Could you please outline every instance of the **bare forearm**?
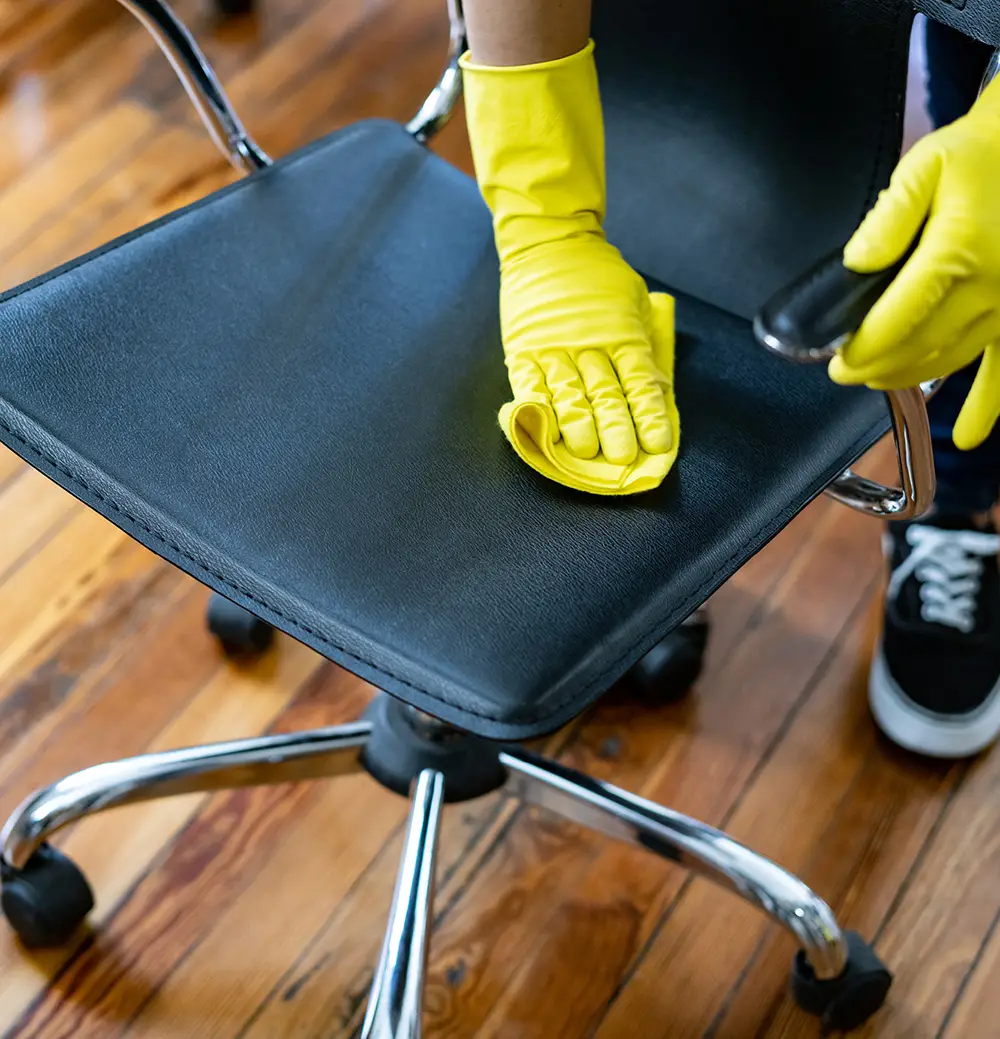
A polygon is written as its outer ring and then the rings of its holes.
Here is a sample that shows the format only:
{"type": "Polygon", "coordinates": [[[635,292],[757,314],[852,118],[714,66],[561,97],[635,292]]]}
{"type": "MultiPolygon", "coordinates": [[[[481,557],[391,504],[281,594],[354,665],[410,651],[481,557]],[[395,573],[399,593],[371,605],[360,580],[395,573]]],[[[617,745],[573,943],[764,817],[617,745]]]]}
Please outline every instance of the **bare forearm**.
{"type": "Polygon", "coordinates": [[[496,66],[533,64],[566,57],[581,50],[589,38],[592,0],[465,0],[464,5],[472,60],[479,64],[496,66]]]}

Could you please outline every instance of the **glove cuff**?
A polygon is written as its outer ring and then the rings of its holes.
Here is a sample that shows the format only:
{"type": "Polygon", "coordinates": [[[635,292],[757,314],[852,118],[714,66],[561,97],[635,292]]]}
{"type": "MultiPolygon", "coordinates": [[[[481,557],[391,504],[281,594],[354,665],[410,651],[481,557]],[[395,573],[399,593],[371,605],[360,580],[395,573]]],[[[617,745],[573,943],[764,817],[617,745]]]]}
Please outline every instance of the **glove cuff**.
{"type": "Polygon", "coordinates": [[[606,191],[603,119],[592,40],[582,51],[568,57],[534,65],[496,67],[475,65],[467,53],[461,60],[464,77],[467,122],[478,184],[493,215],[497,245],[502,263],[539,244],[590,234],[602,235],[606,191]]]}
{"type": "Polygon", "coordinates": [[[521,65],[508,65],[496,66],[482,65],[474,62],[468,50],[460,58],[460,65],[464,72],[481,73],[493,73],[499,76],[514,75],[521,73],[542,73],[551,72],[585,62],[592,57],[595,47],[594,42],[591,38],[583,49],[576,53],[568,56],[543,62],[521,65]]]}

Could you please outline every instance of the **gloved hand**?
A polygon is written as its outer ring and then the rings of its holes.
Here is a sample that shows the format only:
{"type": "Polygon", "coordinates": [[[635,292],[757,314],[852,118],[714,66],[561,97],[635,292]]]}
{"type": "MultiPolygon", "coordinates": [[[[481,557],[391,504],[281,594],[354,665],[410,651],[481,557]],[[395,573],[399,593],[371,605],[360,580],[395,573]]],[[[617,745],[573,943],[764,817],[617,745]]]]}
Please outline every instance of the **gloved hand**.
{"type": "Polygon", "coordinates": [[[493,68],[477,66],[463,57],[467,117],[478,182],[492,214],[501,270],[501,322],[506,361],[514,400],[500,411],[501,427],[521,457],[538,471],[566,485],[597,493],[618,494],[647,490],[661,482],[678,454],[679,424],[673,396],[673,301],[669,296],[653,295],[604,236],[605,187],[603,123],[592,44],[570,58],[532,66],[493,68]]]}
{"type": "Polygon", "coordinates": [[[918,247],[852,340],[830,364],[831,379],[842,384],[865,384],[877,389],[903,388],[952,374],[985,355],[978,376],[954,428],[954,441],[960,449],[974,448],[988,436],[1000,415],[1000,126],[1000,80],[990,86],[965,118],[922,139],[901,161],[889,185],[845,249],[844,265],[862,274],[882,270],[899,261],[927,222],[918,247]]]}

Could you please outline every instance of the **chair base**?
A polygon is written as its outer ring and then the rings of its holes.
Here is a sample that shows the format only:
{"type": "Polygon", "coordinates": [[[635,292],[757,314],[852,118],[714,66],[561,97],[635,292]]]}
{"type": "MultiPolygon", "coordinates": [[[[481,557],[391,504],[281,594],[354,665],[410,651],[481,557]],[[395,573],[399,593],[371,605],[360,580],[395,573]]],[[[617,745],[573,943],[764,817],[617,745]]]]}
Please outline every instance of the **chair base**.
{"type": "Polygon", "coordinates": [[[385,939],[361,1039],[419,1039],[423,984],[433,904],[434,863],[443,804],[468,800],[496,790],[639,847],[712,880],[763,911],[792,934],[800,947],[793,973],[792,992],[802,1008],[822,1019],[825,1028],[841,1030],[857,1027],[882,1007],[892,976],[859,936],[842,933],[829,907],[797,878],[711,827],[516,746],[492,744],[452,728],[387,697],[379,697],[360,722],[296,734],[271,736],[150,755],[99,765],[70,776],[29,797],[3,827],[1,872],[3,913],[27,945],[63,943],[88,914],[93,899],[81,872],[47,843],[63,826],[113,807],[179,794],[329,777],[365,770],[389,789],[412,793],[410,820],[385,939]]]}

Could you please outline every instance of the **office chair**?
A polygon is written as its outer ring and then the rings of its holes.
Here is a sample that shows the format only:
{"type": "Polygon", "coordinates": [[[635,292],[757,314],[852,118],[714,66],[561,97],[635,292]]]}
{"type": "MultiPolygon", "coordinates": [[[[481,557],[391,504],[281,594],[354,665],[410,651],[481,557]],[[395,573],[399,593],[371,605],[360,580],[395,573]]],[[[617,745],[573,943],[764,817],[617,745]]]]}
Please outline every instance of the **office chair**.
{"type": "MultiPolygon", "coordinates": [[[[371,1039],[418,1037],[441,808],[498,790],[636,845],[725,886],[784,926],[801,946],[791,970],[794,998],[830,1030],[858,1027],[884,1003],[892,976],[861,937],[843,932],[826,904],[795,877],[714,829],[525,750],[517,743],[552,731],[586,710],[824,488],[850,507],[881,517],[918,515],[933,501],[934,477],[923,388],[883,396],[833,387],[821,367],[786,362],[820,360],[854,331],[893,273],[862,278],[844,271],[837,252],[888,177],[899,154],[911,7],[907,0],[726,0],[686,6],[643,0],[597,0],[595,22],[608,124],[611,237],[654,285],[668,287],[678,299],[678,397],[686,428],[683,457],[662,488],[637,500],[596,500],[547,483],[518,462],[501,438],[494,415],[508,393],[498,333],[497,268],[489,218],[473,182],[424,148],[458,101],[464,31],[459,0],[451,0],[451,58],[440,82],[411,123],[360,122],[273,163],[243,128],[195,43],[161,0],[121,0],[158,38],[224,154],[250,176],[0,297],[0,440],[78,498],[240,609],[296,638],[384,691],[355,724],[154,754],[88,768],[32,795],[2,831],[2,910],[27,945],[64,942],[93,906],[83,873],[48,842],[64,825],[115,806],[195,791],[331,777],[359,770],[412,801],[408,832],[362,1036],[371,1039]],[[848,467],[892,426],[902,485],[892,489],[857,477],[848,467]]],[[[1000,46],[1000,17],[987,0],[918,0],[922,11],[1000,46]]]]}

